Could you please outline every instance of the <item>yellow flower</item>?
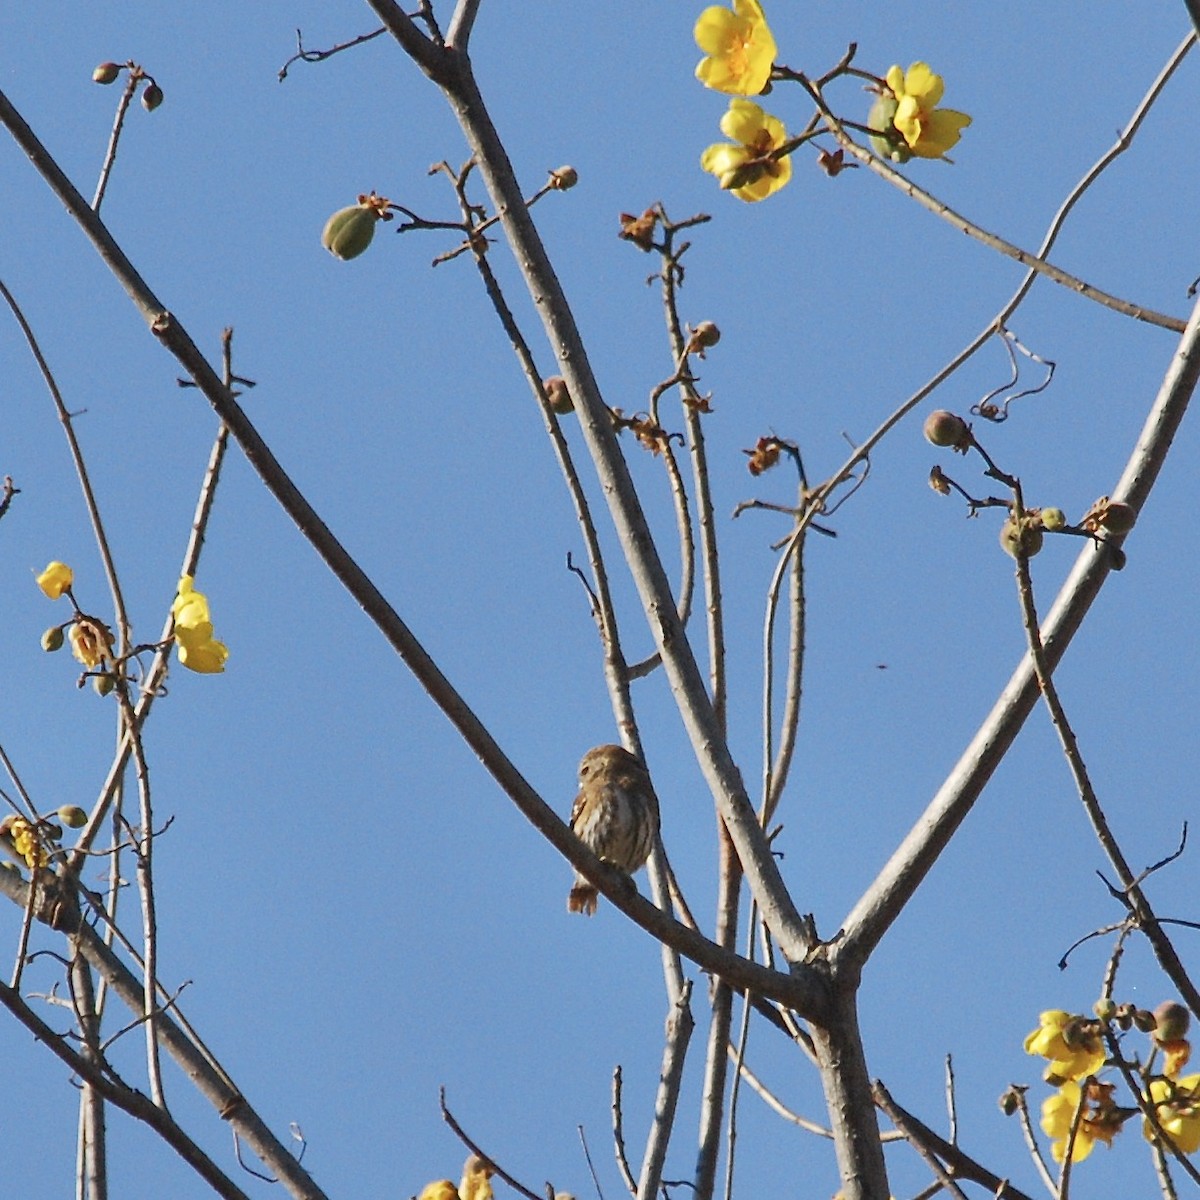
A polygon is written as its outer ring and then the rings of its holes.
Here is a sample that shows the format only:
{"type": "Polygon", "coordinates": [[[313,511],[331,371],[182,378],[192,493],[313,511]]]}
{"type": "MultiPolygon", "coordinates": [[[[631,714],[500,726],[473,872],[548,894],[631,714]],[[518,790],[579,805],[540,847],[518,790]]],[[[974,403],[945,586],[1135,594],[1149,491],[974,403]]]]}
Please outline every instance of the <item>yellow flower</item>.
{"type": "Polygon", "coordinates": [[[1085,1018],[1060,1010],[1050,1010],[1040,1014],[1038,1027],[1025,1038],[1024,1048],[1027,1053],[1044,1057],[1051,1062],[1045,1073],[1046,1081],[1056,1085],[1069,1080],[1078,1080],[1096,1072],[1104,1063],[1106,1056],[1102,1040],[1098,1032],[1086,1028],[1085,1018]]]}
{"type": "MultiPolygon", "coordinates": [[[[1082,1112],[1072,1148],[1071,1162],[1080,1162],[1088,1157],[1096,1141],[1101,1141],[1110,1146],[1113,1137],[1120,1132],[1125,1116],[1117,1108],[1113,1100],[1114,1085],[1093,1082],[1088,1085],[1082,1112]]],[[[1058,1091],[1043,1102],[1041,1125],[1044,1132],[1053,1139],[1051,1151],[1055,1161],[1062,1163],[1080,1102],[1081,1090],[1079,1083],[1068,1081],[1058,1091]]]]}
{"type": "Polygon", "coordinates": [[[945,81],[922,62],[916,62],[905,72],[898,66],[893,66],[887,73],[887,83],[898,103],[894,118],[894,126],[902,135],[913,153],[921,157],[934,159],[941,158],[959,141],[962,129],[971,123],[970,115],[952,110],[935,108],[943,95],[945,81]]]}
{"type": "Polygon", "coordinates": [[[73,580],[73,572],[69,566],[59,561],[52,561],[36,579],[37,585],[49,599],[56,600],[61,597],[64,592],[72,586],[73,580]]]}
{"type": "Polygon", "coordinates": [[[69,637],[73,654],[80,663],[89,668],[94,668],[100,665],[110,653],[114,642],[113,634],[104,623],[94,618],[84,616],[76,620],[69,629],[69,637]]]}
{"type": "MultiPolygon", "coordinates": [[[[1200,1074],[1194,1074],[1175,1081],[1160,1079],[1152,1080],[1149,1086],[1150,1100],[1155,1106],[1159,1123],[1182,1153],[1191,1154],[1200,1149],[1200,1074]]],[[[1144,1137],[1151,1142],[1157,1141],[1157,1133],[1147,1119],[1143,1124],[1144,1137]]]]}
{"type": "Polygon", "coordinates": [[[787,133],[782,123],[749,100],[734,98],[720,123],[721,131],[737,144],[717,143],[708,147],[701,156],[701,167],[717,176],[722,188],[729,190],[741,199],[750,202],[761,200],[782,188],[791,178],[792,171],[790,157],[770,158],[769,154],[787,141],[787,133]]]}
{"type": "Polygon", "coordinates": [[[768,81],[777,50],[776,43],[766,22],[759,0],[734,0],[734,10],[713,5],[702,12],[694,28],[695,40],[706,56],[696,67],[696,76],[705,86],[727,94],[756,95],[762,92],[768,81]]]}
{"type": "Polygon", "coordinates": [[[37,837],[34,827],[24,818],[18,815],[9,815],[0,820],[0,845],[12,857],[23,862],[32,870],[46,866],[49,860],[47,852],[37,837]]]}
{"type": "Polygon", "coordinates": [[[459,1194],[452,1181],[443,1179],[428,1183],[420,1194],[417,1200],[459,1200],[459,1194]]]}
{"type": "Polygon", "coordinates": [[[222,673],[229,653],[227,647],[221,642],[214,639],[207,597],[193,588],[192,576],[182,576],[180,581],[177,595],[172,605],[175,627],[174,633],[181,665],[199,673],[222,673]]]}
{"type": "Polygon", "coordinates": [[[493,1200],[493,1190],[489,1180],[495,1169],[477,1154],[471,1154],[464,1164],[462,1179],[459,1186],[458,1193],[462,1200],[493,1200]]]}

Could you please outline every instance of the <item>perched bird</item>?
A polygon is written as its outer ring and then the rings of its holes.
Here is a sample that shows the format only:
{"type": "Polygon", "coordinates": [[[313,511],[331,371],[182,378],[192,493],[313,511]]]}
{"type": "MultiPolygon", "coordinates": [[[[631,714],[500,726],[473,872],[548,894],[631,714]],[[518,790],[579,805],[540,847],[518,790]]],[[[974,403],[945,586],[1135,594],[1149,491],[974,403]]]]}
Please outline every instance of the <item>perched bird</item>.
{"type": "MultiPolygon", "coordinates": [[[[580,789],[573,806],[570,818],[571,830],[602,860],[628,875],[637,870],[647,861],[659,829],[659,806],[647,769],[639,760],[621,746],[609,744],[592,748],[582,758],[578,771],[580,789]]],[[[598,902],[598,889],[577,873],[567,901],[568,911],[594,915],[598,902]]]]}

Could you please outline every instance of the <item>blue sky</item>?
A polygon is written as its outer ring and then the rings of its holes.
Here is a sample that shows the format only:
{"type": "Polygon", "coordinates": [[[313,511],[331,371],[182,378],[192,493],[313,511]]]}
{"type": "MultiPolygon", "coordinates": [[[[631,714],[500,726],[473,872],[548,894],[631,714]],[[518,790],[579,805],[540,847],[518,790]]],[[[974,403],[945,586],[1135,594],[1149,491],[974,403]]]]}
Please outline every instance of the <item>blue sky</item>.
{"type": "MultiPolygon", "coordinates": [[[[655,946],[607,906],[588,924],[565,915],[569,870],[513,809],[234,452],[230,455],[198,578],[232,658],[220,679],[175,672],[146,733],[157,812],[175,819],[156,847],[164,976],[246,1095],[279,1132],[296,1121],[310,1142],[305,1162],[332,1195],[414,1195],[429,1178],[457,1175],[464,1153],[438,1118],[437,1089],[488,1151],[525,1182],[592,1195],[576,1129],[583,1125],[608,1198],[618,1194],[608,1131],[611,1068],[624,1065],[627,1135],[635,1161],[652,1100],[666,1008],[655,946]]],[[[258,381],[245,406],[287,469],[548,801],[568,812],[580,754],[615,737],[586,599],[563,563],[583,549],[530,397],[468,261],[429,268],[449,241],[382,227],[368,255],[344,265],[319,246],[324,219],[371,188],[432,218],[453,218],[453,196],[428,165],[467,154],[442,97],[386,38],[276,81],[300,27],[309,46],[324,47],[375,27],[366,5],[11,4],[0,10],[0,85],[84,192],[93,189],[118,93],[89,81],[96,62],[135,58],[165,89],[158,112],[131,111],[102,213],[138,269],[212,357],[232,324],[236,370],[258,381]]],[[[828,180],[801,150],[790,187],[760,206],[722,195],[697,164],[726,104],[693,80],[695,4],[602,5],[486,0],[472,42],[477,77],[528,191],[563,162],[577,166],[581,184],[535,209],[610,404],[634,411],[671,369],[651,260],[616,239],[617,215],[662,200],[672,216],[713,215],[693,238],[682,316],[717,321],[725,337],[703,366],[731,645],[731,741],[749,779],[757,775],[762,602],[785,517],[729,514],[743,498],[790,502],[795,482],[782,470],[752,481],[740,452],[766,432],[798,440],[817,479],[979,331],[1019,283],[1020,271],[860,169],[828,180]]],[[[809,654],[800,745],[777,844],[799,905],[828,937],[928,802],[1015,665],[1023,643],[1010,562],[998,551],[994,513],[974,521],[924,483],[935,460],[915,413],[875,454],[871,478],[809,549],[809,654]]],[[[903,1104],[943,1129],[943,1060],[954,1054],[962,1144],[1029,1192],[1037,1186],[1017,1129],[994,1104],[1007,1083],[1039,1081],[1020,1044],[1042,1007],[1088,1008],[1098,992],[1107,939],[1056,965],[1074,939],[1121,916],[1095,874],[1104,868],[1043,713],[1037,713],[935,872],[869,966],[861,1000],[870,1066],[903,1104]]],[[[774,2],[767,9],[785,63],[819,74],[854,41],[866,70],[924,59],[947,78],[946,103],[975,117],[950,165],[913,162],[910,177],[983,225],[1032,250],[1068,189],[1108,146],[1188,26],[1182,4],[1008,7],[924,4],[920,15],[876,4],[774,2]]],[[[16,148],[0,152],[0,272],[38,333],[87,453],[140,637],[156,637],[174,586],[215,421],[16,148]]],[[[1198,578],[1189,538],[1196,433],[1185,423],[1156,495],[1058,677],[1099,790],[1134,865],[1163,858],[1197,810],[1190,762],[1198,668],[1190,631],[1198,578]]],[[[1,468],[23,490],[0,525],[5,692],[0,740],[43,810],[94,799],[111,754],[113,709],[75,684],[74,663],[39,651],[40,631],[59,617],[31,581],[50,558],[73,564],[80,603],[102,606],[106,593],[57,419],[17,330],[0,320],[1,468]]],[[[986,438],[1035,504],[1058,504],[1074,519],[1115,483],[1176,341],[1041,282],[1011,324],[1026,345],[1059,365],[1054,384],[986,438]]],[[[1052,257],[1098,287],[1183,317],[1195,275],[1195,54],[1176,75],[1132,148],[1079,204],[1052,257]]],[[[11,1080],[0,1123],[22,1135],[8,1174],[24,1195],[64,1195],[72,1175],[75,1091],[47,1054],[7,1020],[0,1029],[11,1080]]],[[[711,806],[662,678],[635,691],[670,854],[695,911],[710,920],[715,842],[711,806]]],[[[838,1186],[828,1145],[782,1125],[748,1094],[739,1112],[738,1189],[828,1197],[838,1186]]],[[[113,1196],[209,1194],[152,1136],[113,1117],[113,1196]]],[[[823,1119],[816,1077],[771,1029],[752,1038],[748,1061],[797,1111],[823,1119]]],[[[1075,1178],[1099,1200],[1145,1186],[1147,1158],[1132,1132],[1075,1178]]],[[[984,350],[927,404],[965,411],[1007,373],[1000,349],[984,350]]],[[[213,1153],[227,1155],[228,1130],[169,1073],[171,1107],[213,1153]]],[[[625,446],[672,565],[672,522],[660,471],[630,442],[625,446]]],[[[1126,956],[1119,996],[1151,1007],[1168,994],[1140,945],[1126,956]]],[[[1152,896],[1165,916],[1193,917],[1188,860],[1157,878],[1152,896]]],[[[553,369],[505,249],[490,255],[547,374],[553,369]]],[[[1046,608],[1079,543],[1050,538],[1034,576],[1046,608]]],[[[616,572],[626,642],[633,656],[650,645],[629,581],[616,572]]],[[[694,1102],[679,1121],[667,1177],[688,1178],[694,1165],[694,1102]]],[[[897,1197],[923,1185],[924,1169],[903,1149],[889,1154],[897,1197]]],[[[768,106],[794,129],[808,119],[799,91],[778,87],[768,106]]],[[[843,115],[862,118],[869,99],[849,80],[833,94],[843,115]]],[[[26,991],[49,990],[52,965],[30,968],[26,991]]],[[[133,1080],[141,1041],[115,1052],[133,1080]]],[[[983,490],[974,462],[956,461],[957,478],[983,490]]],[[[699,1030],[688,1095],[699,1089],[699,1030]]]]}

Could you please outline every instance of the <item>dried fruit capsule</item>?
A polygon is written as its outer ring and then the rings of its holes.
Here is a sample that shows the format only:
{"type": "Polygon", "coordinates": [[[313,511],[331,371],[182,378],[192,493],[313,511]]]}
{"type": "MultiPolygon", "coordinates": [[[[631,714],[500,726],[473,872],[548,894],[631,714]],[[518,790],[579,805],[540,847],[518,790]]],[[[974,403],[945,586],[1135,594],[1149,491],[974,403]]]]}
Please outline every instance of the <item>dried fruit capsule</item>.
{"type": "Polygon", "coordinates": [[[323,246],[335,256],[344,261],[352,259],[362,254],[371,243],[379,216],[375,209],[360,205],[355,205],[340,210],[331,216],[324,227],[321,240],[323,246]]]}
{"type": "Polygon", "coordinates": [[[1154,1010],[1156,1025],[1153,1038],[1161,1044],[1178,1041],[1186,1036],[1190,1021],[1189,1009],[1177,1001],[1165,1001],[1154,1010]]]}
{"type": "Polygon", "coordinates": [[[1133,527],[1136,521],[1136,511],[1128,504],[1122,502],[1110,501],[1099,515],[1099,521],[1104,528],[1113,533],[1122,534],[1129,532],[1133,527]]]}
{"type": "Polygon", "coordinates": [[[911,157],[911,151],[895,129],[894,120],[898,107],[898,101],[891,93],[879,94],[873,103],[868,116],[867,124],[869,128],[880,131],[880,135],[869,138],[872,147],[880,157],[899,164],[906,163],[911,157]],[[882,136],[886,132],[893,136],[882,136]]]}
{"type": "Polygon", "coordinates": [[[94,82],[107,85],[112,83],[117,79],[120,69],[120,65],[110,61],[105,61],[94,68],[92,76],[94,82]]]}
{"type": "Polygon", "coordinates": [[[966,422],[959,416],[947,410],[936,410],[927,417],[923,430],[925,438],[933,445],[943,447],[951,447],[965,451],[971,444],[970,430],[966,422]]]}
{"type": "Polygon", "coordinates": [[[574,411],[574,405],[566,383],[562,376],[555,375],[543,380],[543,386],[549,406],[556,414],[563,415],[574,411]]]}

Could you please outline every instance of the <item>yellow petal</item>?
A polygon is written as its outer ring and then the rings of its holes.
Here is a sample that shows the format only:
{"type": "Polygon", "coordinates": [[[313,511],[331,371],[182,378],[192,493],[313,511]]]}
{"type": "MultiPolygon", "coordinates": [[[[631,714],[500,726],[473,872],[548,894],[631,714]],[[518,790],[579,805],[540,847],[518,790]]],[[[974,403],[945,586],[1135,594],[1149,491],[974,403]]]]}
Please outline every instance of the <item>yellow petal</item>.
{"type": "Polygon", "coordinates": [[[69,566],[59,561],[52,561],[36,579],[37,585],[50,600],[57,600],[73,584],[73,572],[69,566]]]}

